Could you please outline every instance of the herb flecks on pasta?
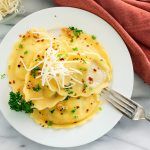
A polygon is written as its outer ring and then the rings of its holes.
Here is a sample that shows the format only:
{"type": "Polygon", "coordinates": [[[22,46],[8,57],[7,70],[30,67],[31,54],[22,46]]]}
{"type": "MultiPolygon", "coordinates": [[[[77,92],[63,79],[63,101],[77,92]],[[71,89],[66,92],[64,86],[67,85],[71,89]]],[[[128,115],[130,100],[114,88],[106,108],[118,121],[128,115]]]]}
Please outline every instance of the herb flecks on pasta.
{"type": "Polygon", "coordinates": [[[53,32],[42,29],[31,29],[24,34],[20,35],[18,41],[14,45],[8,64],[8,73],[9,83],[12,89],[10,96],[9,104],[11,109],[17,111],[23,111],[30,114],[31,117],[35,122],[43,127],[50,128],[52,127],[57,128],[73,127],[84,123],[90,119],[96,112],[100,112],[101,102],[99,99],[99,94],[103,88],[107,87],[111,81],[112,71],[110,61],[105,51],[99,43],[95,35],[90,35],[81,29],[71,26],[67,28],[62,28],[59,36],[53,35],[53,32]]]}

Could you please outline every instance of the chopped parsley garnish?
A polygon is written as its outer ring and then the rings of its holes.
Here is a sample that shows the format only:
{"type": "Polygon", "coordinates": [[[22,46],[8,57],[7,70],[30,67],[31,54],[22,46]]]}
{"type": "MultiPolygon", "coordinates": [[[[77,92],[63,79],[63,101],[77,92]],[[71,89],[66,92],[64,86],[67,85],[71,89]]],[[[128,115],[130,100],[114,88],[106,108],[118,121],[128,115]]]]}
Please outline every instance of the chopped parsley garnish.
{"type": "Polygon", "coordinates": [[[72,117],[76,118],[74,119],[77,119],[79,117],[76,115],[72,117]]]}
{"type": "Polygon", "coordinates": [[[75,92],[72,91],[72,87],[68,87],[72,85],[72,83],[67,84],[69,85],[65,85],[65,89],[64,90],[69,94],[73,94],[75,92]]]}
{"type": "Polygon", "coordinates": [[[78,51],[78,48],[76,47],[71,49],[73,49],[73,51],[78,51]]]}
{"type": "Polygon", "coordinates": [[[28,55],[28,51],[24,51],[25,56],[27,53],[28,55]]]}
{"type": "Polygon", "coordinates": [[[36,92],[40,91],[41,89],[40,85],[38,83],[34,88],[33,86],[33,90],[36,92]]]}
{"type": "Polygon", "coordinates": [[[8,69],[12,68],[11,67],[11,65],[8,65],[8,69]]]}
{"type": "Polygon", "coordinates": [[[6,76],[6,74],[1,74],[0,77],[0,79],[4,79],[6,76]]]}
{"type": "Polygon", "coordinates": [[[77,109],[75,108],[71,110],[71,113],[75,113],[77,109]]]}
{"type": "Polygon", "coordinates": [[[53,122],[52,121],[48,121],[47,124],[48,126],[52,126],[53,122]]]}
{"type": "Polygon", "coordinates": [[[85,82],[83,85],[83,89],[85,90],[88,86],[85,82]]]}
{"type": "Polygon", "coordinates": [[[79,37],[82,32],[83,34],[83,31],[76,28],[72,26],[68,28],[71,30],[72,30],[75,37],[79,37]]]}
{"type": "Polygon", "coordinates": [[[67,96],[66,97],[64,100],[67,100],[71,97],[69,95],[67,96]]]}
{"type": "Polygon", "coordinates": [[[86,62],[83,58],[82,60],[85,65],[86,63],[86,62]]]}
{"type": "Polygon", "coordinates": [[[37,75],[37,73],[40,69],[41,68],[37,66],[36,68],[35,66],[35,68],[31,70],[31,75],[35,78],[37,75]]]}
{"type": "Polygon", "coordinates": [[[94,41],[96,38],[96,37],[97,36],[93,35],[91,36],[94,41]]]}
{"type": "Polygon", "coordinates": [[[53,114],[55,110],[56,109],[52,109],[51,111],[50,109],[51,114],[53,114]]]}
{"type": "Polygon", "coordinates": [[[19,44],[19,48],[23,48],[23,45],[21,44],[19,44]]]}
{"type": "Polygon", "coordinates": [[[73,91],[69,90],[68,89],[68,94],[73,94],[73,91]]]}
{"type": "Polygon", "coordinates": [[[40,58],[35,59],[35,61],[39,61],[43,60],[39,57],[40,58]]]}
{"type": "Polygon", "coordinates": [[[61,53],[57,54],[57,56],[59,59],[67,57],[67,54],[59,54],[61,53]]]}
{"type": "Polygon", "coordinates": [[[79,70],[83,71],[87,71],[87,69],[82,67],[83,68],[79,68],[79,70]]]}
{"type": "Polygon", "coordinates": [[[24,111],[26,113],[32,113],[34,108],[33,107],[33,103],[31,101],[27,102],[23,99],[23,96],[19,93],[21,92],[13,93],[15,92],[10,92],[10,98],[8,103],[10,107],[10,109],[14,110],[18,112],[20,111],[24,111]]]}
{"type": "Polygon", "coordinates": [[[100,112],[102,109],[100,106],[99,108],[100,112]]]}
{"type": "Polygon", "coordinates": [[[57,54],[57,58],[58,56],[59,58],[63,56],[63,54],[57,54]]]}

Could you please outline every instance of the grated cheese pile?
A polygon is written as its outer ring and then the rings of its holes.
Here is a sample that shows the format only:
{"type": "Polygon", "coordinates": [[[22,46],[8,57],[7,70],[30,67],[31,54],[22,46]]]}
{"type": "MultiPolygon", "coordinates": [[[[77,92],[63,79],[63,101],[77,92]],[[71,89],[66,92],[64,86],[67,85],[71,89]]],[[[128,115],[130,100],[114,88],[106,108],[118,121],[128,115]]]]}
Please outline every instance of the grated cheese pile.
{"type": "MultiPolygon", "coordinates": [[[[56,81],[58,88],[59,91],[62,88],[68,88],[74,86],[76,83],[83,84],[83,83],[71,75],[75,74],[79,74],[82,75],[82,72],[74,68],[66,68],[65,65],[67,63],[73,63],[79,60],[74,61],[70,61],[66,59],[67,60],[61,61],[59,60],[57,56],[59,53],[60,52],[52,48],[53,42],[53,38],[51,38],[48,36],[45,37],[41,39],[46,39],[50,41],[49,47],[45,53],[44,58],[44,59],[31,68],[27,68],[27,67],[24,62],[22,58],[20,58],[21,61],[25,69],[29,72],[41,64],[43,64],[42,71],[41,69],[41,74],[35,78],[41,78],[42,82],[42,86],[47,85],[48,85],[49,89],[53,91],[55,90],[51,87],[50,82],[53,78],[56,81]],[[72,80],[71,83],[71,85],[67,86],[65,84],[65,77],[68,77],[66,76],[70,76],[72,80]]],[[[41,34],[43,33],[37,32],[33,32],[36,33],[41,34]]]]}
{"type": "Polygon", "coordinates": [[[69,61],[65,60],[64,62],[58,60],[57,56],[58,52],[59,51],[54,50],[52,47],[52,43],[51,41],[50,46],[47,50],[44,57],[44,62],[43,67],[41,72],[42,82],[42,86],[46,85],[44,84],[48,84],[48,85],[51,91],[52,90],[53,90],[49,83],[50,80],[54,79],[56,81],[59,91],[60,89],[60,87],[65,88],[65,78],[66,76],[70,76],[73,81],[72,82],[72,86],[76,84],[74,83],[77,82],[81,84],[83,83],[81,82],[72,76],[72,74],[76,73],[79,74],[83,74],[80,71],[73,68],[67,68],[63,65],[66,63],[69,63],[73,61],[69,61]],[[61,78],[61,83],[60,80],[58,78],[58,77],[61,78]]]}
{"type": "Polygon", "coordinates": [[[6,15],[18,12],[18,7],[21,2],[20,0],[0,0],[0,20],[4,20],[3,19],[6,15]]]}

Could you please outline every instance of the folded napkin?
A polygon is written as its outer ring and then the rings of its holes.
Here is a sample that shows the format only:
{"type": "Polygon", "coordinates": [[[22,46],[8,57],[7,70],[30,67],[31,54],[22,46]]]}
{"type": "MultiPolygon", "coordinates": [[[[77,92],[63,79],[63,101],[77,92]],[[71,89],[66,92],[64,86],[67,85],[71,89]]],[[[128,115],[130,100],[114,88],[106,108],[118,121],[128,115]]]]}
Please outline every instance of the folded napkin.
{"type": "Polygon", "coordinates": [[[150,3],[148,2],[144,2],[133,0],[54,0],[54,2],[58,5],[63,6],[67,6],[79,8],[89,11],[97,15],[102,18],[114,27],[115,29],[120,35],[122,37],[128,48],[132,59],[134,70],[146,83],[150,84],[150,3]]]}

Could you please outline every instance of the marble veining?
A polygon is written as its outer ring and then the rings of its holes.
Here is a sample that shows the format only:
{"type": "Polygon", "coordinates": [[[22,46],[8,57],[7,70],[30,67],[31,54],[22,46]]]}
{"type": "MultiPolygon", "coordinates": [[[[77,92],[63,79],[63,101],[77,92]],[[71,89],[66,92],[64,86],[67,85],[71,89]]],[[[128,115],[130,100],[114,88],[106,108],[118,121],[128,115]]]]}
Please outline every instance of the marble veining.
{"type": "MultiPolygon", "coordinates": [[[[150,123],[143,120],[141,121],[132,121],[124,117],[123,117],[115,127],[107,134],[101,138],[93,142],[86,145],[74,148],[67,148],[70,150],[150,150],[150,123]]],[[[0,111],[0,150],[53,150],[57,150],[60,148],[54,148],[41,145],[31,141],[23,136],[10,126],[3,116],[0,111]]],[[[33,12],[46,8],[55,6],[52,2],[51,0],[22,0],[23,2],[24,7],[25,11],[24,14],[20,14],[5,24],[0,24],[0,42],[10,29],[20,20],[33,12]]],[[[132,96],[132,100],[133,99],[138,102],[144,106],[147,112],[150,112],[150,86],[144,84],[142,80],[138,78],[135,74],[134,88],[132,96]]],[[[66,148],[63,148],[63,150],[66,150],[66,148]]]]}

